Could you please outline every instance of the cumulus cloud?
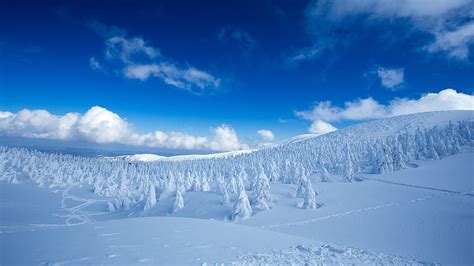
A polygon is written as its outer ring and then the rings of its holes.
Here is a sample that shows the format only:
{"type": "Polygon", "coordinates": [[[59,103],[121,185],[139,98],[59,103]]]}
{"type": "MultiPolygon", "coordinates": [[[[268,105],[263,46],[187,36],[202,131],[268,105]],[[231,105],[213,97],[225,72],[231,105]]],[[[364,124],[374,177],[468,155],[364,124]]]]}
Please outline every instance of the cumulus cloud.
{"type": "Polygon", "coordinates": [[[404,68],[400,68],[392,69],[380,67],[377,70],[377,74],[379,78],[382,85],[386,88],[390,89],[394,89],[398,87],[404,83],[404,68]]]}
{"type": "Polygon", "coordinates": [[[264,129],[261,129],[257,131],[257,133],[260,139],[265,142],[272,142],[274,139],[274,135],[272,131],[264,129]]]}
{"type": "Polygon", "coordinates": [[[211,140],[206,144],[210,149],[215,150],[230,150],[247,149],[249,146],[239,143],[237,135],[234,129],[227,125],[221,125],[213,130],[213,136],[211,140]]]}
{"type": "Polygon", "coordinates": [[[144,146],[160,148],[198,150],[228,151],[248,148],[248,146],[239,142],[238,136],[233,128],[227,125],[222,125],[212,129],[210,136],[195,136],[180,132],[168,132],[158,131],[146,133],[137,133],[129,122],[117,114],[98,106],[90,108],[85,114],[75,113],[67,113],[64,115],[54,115],[45,110],[32,110],[24,109],[16,113],[8,112],[0,112],[0,135],[18,136],[22,137],[67,140],[79,140],[97,143],[117,143],[129,145],[144,146]]]}
{"type": "Polygon", "coordinates": [[[311,125],[308,130],[310,133],[320,135],[332,132],[337,130],[337,128],[326,122],[319,119],[318,119],[314,121],[313,121],[311,125]]]}
{"type": "Polygon", "coordinates": [[[363,21],[367,23],[377,23],[381,21],[398,21],[409,24],[417,31],[430,34],[433,40],[420,48],[425,51],[431,53],[444,53],[450,57],[465,60],[469,57],[469,48],[474,42],[474,24],[472,20],[474,13],[474,3],[470,0],[442,0],[432,1],[416,0],[385,1],[373,0],[315,0],[307,7],[307,30],[313,37],[315,45],[320,48],[333,47],[323,44],[332,42],[339,37],[335,32],[338,26],[348,22],[363,21]]]}
{"type": "Polygon", "coordinates": [[[335,122],[344,120],[357,121],[375,119],[421,112],[449,110],[474,110],[474,96],[458,92],[453,89],[446,89],[436,93],[429,93],[422,96],[418,99],[397,98],[391,101],[386,105],[381,104],[372,98],[360,99],[353,101],[346,102],[343,107],[334,106],[330,101],[316,103],[312,109],[304,111],[295,112],[296,116],[303,119],[308,120],[313,122],[309,130],[312,131],[319,128],[324,128],[324,124],[319,122],[335,122]],[[317,125],[313,125],[316,121],[317,125]]]}
{"type": "MultiPolygon", "coordinates": [[[[219,78],[217,78],[211,74],[190,66],[181,66],[172,60],[163,56],[159,49],[154,47],[148,42],[141,37],[129,37],[123,30],[113,27],[109,27],[99,22],[95,21],[90,23],[91,26],[104,40],[105,51],[104,58],[109,67],[122,69],[119,72],[126,78],[145,81],[151,78],[156,78],[168,85],[178,88],[183,89],[196,94],[200,94],[209,89],[215,89],[219,87],[221,83],[219,78]]],[[[101,66],[95,58],[91,58],[90,61],[91,68],[96,69],[96,66],[101,66]]]]}

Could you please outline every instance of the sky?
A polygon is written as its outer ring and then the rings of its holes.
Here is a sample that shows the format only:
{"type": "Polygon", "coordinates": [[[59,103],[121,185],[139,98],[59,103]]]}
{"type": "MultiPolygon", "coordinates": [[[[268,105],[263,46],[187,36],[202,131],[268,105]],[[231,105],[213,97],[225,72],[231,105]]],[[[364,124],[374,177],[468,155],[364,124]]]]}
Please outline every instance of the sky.
{"type": "Polygon", "coordinates": [[[8,1],[0,2],[0,137],[21,137],[65,141],[80,141],[101,144],[117,143],[124,145],[188,151],[224,151],[250,148],[307,133],[322,134],[359,122],[408,113],[441,110],[474,109],[474,0],[422,0],[395,0],[237,1],[8,1]]]}

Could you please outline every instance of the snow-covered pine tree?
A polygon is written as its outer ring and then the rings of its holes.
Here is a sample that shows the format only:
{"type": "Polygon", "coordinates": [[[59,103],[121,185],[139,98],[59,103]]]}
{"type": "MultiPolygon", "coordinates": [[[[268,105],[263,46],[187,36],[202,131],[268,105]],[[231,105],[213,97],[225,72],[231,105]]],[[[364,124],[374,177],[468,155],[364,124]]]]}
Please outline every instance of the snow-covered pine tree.
{"type": "Polygon", "coordinates": [[[225,183],[224,177],[221,175],[219,175],[217,179],[217,185],[219,193],[221,193],[223,196],[223,200],[222,204],[225,204],[223,205],[230,203],[230,196],[228,192],[227,187],[225,183]]]}
{"type": "Polygon", "coordinates": [[[303,182],[305,193],[304,192],[303,202],[301,202],[298,206],[299,208],[310,209],[315,209],[317,206],[316,201],[316,197],[317,193],[314,190],[312,186],[311,182],[309,178],[305,178],[303,182]]]}
{"type": "Polygon", "coordinates": [[[254,208],[261,210],[266,210],[271,209],[271,208],[273,204],[273,199],[271,195],[270,190],[269,181],[267,176],[264,172],[263,168],[261,168],[259,174],[257,178],[256,185],[254,188],[255,197],[254,208]]]}
{"type": "Polygon", "coordinates": [[[239,189],[239,195],[237,200],[233,208],[233,212],[231,216],[232,221],[233,220],[240,220],[245,219],[251,216],[252,214],[252,209],[246,192],[245,189],[239,189]]]}
{"type": "Polygon", "coordinates": [[[225,191],[227,190],[224,177],[221,175],[219,175],[216,180],[218,192],[222,194],[224,194],[224,190],[225,191]]]}
{"type": "Polygon", "coordinates": [[[298,186],[294,196],[297,197],[304,197],[305,192],[304,179],[308,177],[304,176],[303,174],[300,178],[300,181],[298,182],[298,186]]]}
{"type": "Polygon", "coordinates": [[[150,182],[147,196],[146,201],[144,207],[144,209],[145,211],[152,207],[156,204],[156,195],[155,186],[150,182]]]}
{"type": "Polygon", "coordinates": [[[211,190],[210,184],[209,183],[207,179],[208,178],[204,178],[202,183],[201,188],[203,192],[207,192],[211,190]]]}
{"type": "Polygon", "coordinates": [[[321,182],[330,182],[330,177],[329,173],[327,169],[323,164],[321,167],[320,178],[321,178],[321,182]]]}
{"type": "Polygon", "coordinates": [[[427,146],[428,158],[434,159],[435,160],[439,160],[440,158],[438,153],[435,148],[435,143],[430,133],[427,134],[429,134],[427,138],[427,146]]]}
{"type": "Polygon", "coordinates": [[[241,167],[239,174],[239,179],[240,179],[244,182],[244,186],[246,184],[249,184],[248,175],[244,168],[245,167],[241,167]]]}
{"type": "Polygon", "coordinates": [[[191,190],[192,188],[192,191],[198,192],[202,190],[202,185],[200,179],[196,174],[194,177],[193,184],[191,190]]]}
{"type": "Polygon", "coordinates": [[[184,208],[184,200],[180,191],[181,191],[181,189],[177,189],[176,192],[174,204],[172,209],[172,213],[173,213],[183,208],[184,208]]]}
{"type": "Polygon", "coordinates": [[[352,158],[351,160],[349,156],[347,159],[346,157],[345,164],[343,177],[343,181],[346,182],[352,182],[355,174],[354,171],[354,167],[352,162],[352,158]]]}
{"type": "Polygon", "coordinates": [[[391,156],[392,158],[392,163],[393,171],[396,171],[401,170],[407,168],[406,163],[407,165],[406,160],[404,154],[403,154],[400,146],[398,145],[396,145],[394,149],[393,148],[391,156]]]}
{"type": "Polygon", "coordinates": [[[229,193],[233,194],[237,193],[237,182],[235,177],[233,176],[232,176],[227,186],[227,189],[229,193]]]}

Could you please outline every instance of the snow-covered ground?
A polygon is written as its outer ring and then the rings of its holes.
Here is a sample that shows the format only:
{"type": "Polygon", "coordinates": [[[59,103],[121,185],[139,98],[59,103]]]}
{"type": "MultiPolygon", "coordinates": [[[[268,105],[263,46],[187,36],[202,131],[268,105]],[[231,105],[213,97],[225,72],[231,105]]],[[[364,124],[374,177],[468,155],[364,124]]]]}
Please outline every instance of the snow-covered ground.
{"type": "Polygon", "coordinates": [[[181,161],[188,160],[207,159],[224,158],[236,156],[248,153],[256,150],[252,149],[249,149],[247,150],[242,150],[226,152],[209,154],[196,154],[184,155],[166,156],[162,156],[154,154],[141,154],[125,155],[110,157],[106,156],[100,158],[113,161],[140,161],[144,162],[163,161],[181,161]]]}
{"type": "Polygon", "coordinates": [[[22,149],[3,148],[0,153],[0,242],[1,248],[0,265],[21,264],[201,264],[205,263],[264,264],[427,264],[432,263],[472,265],[474,261],[474,152],[472,146],[473,112],[437,112],[398,117],[366,123],[318,137],[308,136],[248,152],[239,152],[188,159],[160,160],[146,163],[134,162],[137,157],[108,160],[43,154],[22,149]],[[292,160],[298,159],[301,164],[285,163],[285,157],[292,160]],[[235,163],[250,163],[250,167],[242,168],[235,163]],[[367,144],[381,145],[377,152],[367,144]],[[328,143],[332,145],[331,151],[321,146],[328,143]],[[311,198],[312,188],[318,194],[311,198]],[[307,152],[317,149],[318,155],[307,152]],[[251,216],[244,215],[249,207],[251,216]],[[328,171],[325,176],[320,167],[328,171]],[[199,175],[188,172],[194,169],[199,175]]]}

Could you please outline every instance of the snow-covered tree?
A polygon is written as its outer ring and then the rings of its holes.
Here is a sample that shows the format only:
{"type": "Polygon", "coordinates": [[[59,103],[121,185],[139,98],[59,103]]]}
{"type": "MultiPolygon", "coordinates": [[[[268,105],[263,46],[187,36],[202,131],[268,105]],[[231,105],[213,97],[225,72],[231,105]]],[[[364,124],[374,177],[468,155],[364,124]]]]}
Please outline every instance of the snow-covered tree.
{"type": "Polygon", "coordinates": [[[330,182],[330,176],[328,171],[326,167],[323,165],[321,168],[320,176],[321,182],[330,182]]]}
{"type": "Polygon", "coordinates": [[[202,190],[202,185],[199,177],[196,175],[194,178],[192,187],[192,191],[198,192],[202,190]]]}
{"type": "Polygon", "coordinates": [[[152,207],[156,204],[156,194],[155,187],[154,185],[150,183],[146,200],[144,207],[144,210],[146,210],[152,207]]]}
{"type": "Polygon", "coordinates": [[[184,208],[184,200],[180,191],[180,189],[177,189],[176,192],[175,199],[173,207],[172,212],[173,213],[183,208],[184,208]]]}
{"type": "Polygon", "coordinates": [[[347,158],[345,162],[344,172],[343,177],[344,182],[352,182],[355,174],[354,171],[354,167],[351,159],[349,158],[347,158]]]}
{"type": "Polygon", "coordinates": [[[298,206],[298,207],[306,209],[315,209],[317,206],[316,201],[316,197],[317,193],[314,190],[312,186],[311,182],[309,178],[305,178],[303,179],[304,191],[305,189],[303,200],[298,206]]]}
{"type": "Polygon", "coordinates": [[[219,192],[223,195],[223,200],[222,204],[225,204],[223,205],[230,203],[230,196],[227,189],[224,178],[221,176],[219,176],[217,180],[219,192]]]}
{"type": "Polygon", "coordinates": [[[273,203],[273,199],[271,195],[270,190],[269,181],[267,176],[264,172],[262,167],[257,178],[256,184],[254,188],[255,197],[254,208],[261,210],[267,210],[271,208],[273,203]]]}
{"type": "Polygon", "coordinates": [[[203,192],[207,192],[211,190],[210,184],[209,183],[206,177],[205,179],[204,177],[201,188],[203,192]]]}
{"type": "Polygon", "coordinates": [[[228,184],[228,187],[227,188],[229,193],[233,194],[237,193],[237,182],[235,177],[233,176],[232,176],[228,184]]]}
{"type": "Polygon", "coordinates": [[[239,174],[239,178],[244,182],[244,185],[248,183],[249,183],[248,176],[248,175],[244,167],[241,167],[239,174]]]}
{"type": "Polygon", "coordinates": [[[239,195],[237,200],[235,204],[234,205],[233,212],[231,216],[232,221],[233,220],[240,220],[245,219],[251,216],[252,214],[252,208],[249,201],[248,196],[244,188],[239,191],[239,195]]]}
{"type": "Polygon", "coordinates": [[[392,169],[395,171],[401,170],[407,168],[407,164],[406,159],[399,145],[396,145],[392,152],[391,157],[392,155],[392,161],[393,165],[392,169]]]}

